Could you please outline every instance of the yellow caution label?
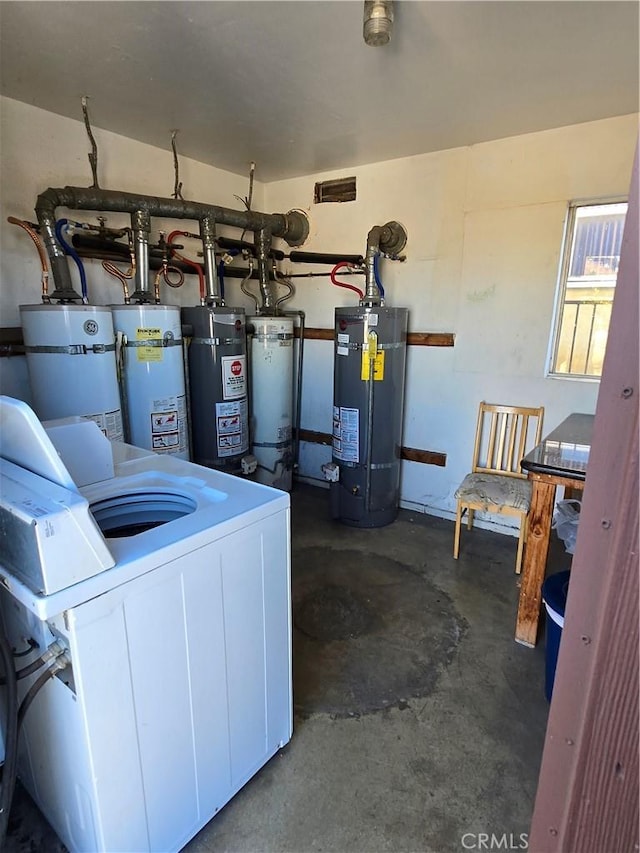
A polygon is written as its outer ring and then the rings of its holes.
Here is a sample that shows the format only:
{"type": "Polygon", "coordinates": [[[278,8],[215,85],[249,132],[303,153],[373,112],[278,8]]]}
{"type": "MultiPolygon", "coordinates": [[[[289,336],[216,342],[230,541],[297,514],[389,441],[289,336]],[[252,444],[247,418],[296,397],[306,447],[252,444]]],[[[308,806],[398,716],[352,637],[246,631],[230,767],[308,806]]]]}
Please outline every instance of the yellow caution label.
{"type": "MultiPolygon", "coordinates": [[[[147,362],[161,362],[163,359],[163,349],[161,345],[153,346],[139,346],[136,348],[138,361],[147,362]]],[[[146,341],[162,341],[162,330],[158,328],[137,328],[136,333],[136,340],[141,342],[146,341]]]]}
{"type": "Polygon", "coordinates": [[[370,377],[370,365],[373,361],[373,377],[374,381],[382,381],[384,378],[384,358],[385,354],[384,350],[378,350],[373,358],[367,350],[363,350],[362,354],[361,377],[361,381],[368,381],[370,377]]]}

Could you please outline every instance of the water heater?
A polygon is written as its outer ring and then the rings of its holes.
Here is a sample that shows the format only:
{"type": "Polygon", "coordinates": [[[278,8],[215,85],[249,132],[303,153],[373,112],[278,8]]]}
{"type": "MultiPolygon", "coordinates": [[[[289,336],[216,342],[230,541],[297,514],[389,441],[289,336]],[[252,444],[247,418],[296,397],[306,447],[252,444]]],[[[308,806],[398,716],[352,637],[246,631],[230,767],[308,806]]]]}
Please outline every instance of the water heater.
{"type": "Polygon", "coordinates": [[[132,304],[112,307],[113,324],[119,339],[121,369],[128,425],[128,441],[133,445],[160,453],[168,453],[183,459],[189,458],[186,400],[180,316],[180,308],[173,306],[132,304]]]}
{"type": "Polygon", "coordinates": [[[30,382],[35,411],[40,419],[50,420],[72,416],[81,416],[94,420],[110,440],[123,440],[123,422],[116,367],[114,330],[110,308],[85,305],[69,305],[36,304],[19,306],[30,382]]]}
{"type": "Polygon", "coordinates": [[[223,468],[231,471],[238,467],[239,461],[248,451],[249,441],[248,418],[248,394],[245,317],[243,309],[218,306],[195,306],[182,309],[183,330],[188,341],[188,369],[192,448],[192,461],[205,466],[223,468]]]}
{"type": "Polygon", "coordinates": [[[391,522],[397,517],[399,502],[400,467],[408,309],[377,306],[335,308],[333,439],[332,468],[336,475],[330,485],[332,516],[346,524],[358,527],[379,527],[391,522]]]}
{"type": "Polygon", "coordinates": [[[292,427],[293,405],[293,319],[281,316],[257,316],[249,318],[254,330],[251,339],[251,392],[252,452],[258,461],[256,478],[259,482],[289,491],[292,487],[293,465],[293,444],[292,427]]]}

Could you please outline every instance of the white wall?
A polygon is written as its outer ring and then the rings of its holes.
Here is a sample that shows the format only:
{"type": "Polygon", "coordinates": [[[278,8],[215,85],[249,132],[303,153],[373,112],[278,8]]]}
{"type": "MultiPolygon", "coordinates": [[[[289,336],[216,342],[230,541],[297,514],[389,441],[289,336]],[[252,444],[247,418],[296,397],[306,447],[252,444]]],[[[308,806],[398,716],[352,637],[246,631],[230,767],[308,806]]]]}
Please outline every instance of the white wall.
{"type": "MultiPolygon", "coordinates": [[[[566,206],[570,199],[627,194],[637,130],[637,116],[627,116],[476,145],[263,185],[256,180],[253,208],[271,211],[305,208],[311,217],[311,235],[305,249],[349,253],[363,252],[369,228],[395,218],[408,228],[407,262],[380,265],[389,304],[410,308],[410,330],[455,332],[455,348],[409,347],[406,388],[404,445],[447,453],[446,468],[403,462],[402,504],[449,517],[454,509],[453,493],[469,466],[477,405],[481,399],[546,406],[545,427],[548,431],[572,411],[594,412],[598,385],[543,377],[566,206]],[[314,181],[347,175],[357,175],[358,199],[354,203],[312,205],[314,181]]],[[[33,221],[36,195],[49,186],[89,185],[88,141],[82,124],[3,97],[1,106],[0,326],[19,325],[18,303],[39,302],[40,278],[37,256],[27,235],[5,221],[8,214],[33,221]]],[[[165,151],[96,128],[100,183],[106,188],[170,196],[174,181],[169,132],[165,151]]],[[[332,343],[311,341],[306,343],[302,427],[327,432],[331,431],[332,343]]],[[[247,179],[183,158],[179,159],[184,197],[238,209],[235,195],[246,196],[247,179]]],[[[331,286],[328,279],[297,279],[297,293],[290,306],[305,309],[310,326],[332,327],[334,306],[351,304],[349,292],[331,286]]],[[[0,359],[0,391],[29,399],[26,372],[22,358],[0,359]]],[[[120,301],[119,284],[106,276],[96,260],[86,263],[94,303],[120,301]]],[[[302,474],[321,479],[320,465],[331,457],[328,448],[306,443],[302,448],[302,474]]],[[[196,304],[198,283],[191,275],[181,291],[163,289],[163,299],[174,304],[196,304]]],[[[227,280],[231,304],[252,305],[240,292],[237,280],[227,280]]],[[[128,224],[127,219],[112,215],[108,225],[128,224]]],[[[70,213],[88,221],[88,212],[70,213]]]]}
{"type": "MultiPolygon", "coordinates": [[[[0,98],[0,179],[2,190],[0,200],[0,326],[20,325],[18,305],[40,302],[40,267],[36,251],[29,237],[18,227],[7,223],[8,215],[35,222],[34,208],[38,194],[49,187],[88,186],[93,181],[87,156],[90,146],[83,122],[68,119],[11,99],[0,98]]],[[[102,188],[171,197],[174,186],[173,158],[167,129],[167,149],[163,150],[96,128],[94,134],[98,147],[98,177],[102,188]]],[[[234,195],[247,196],[247,178],[180,157],[180,177],[184,198],[236,209],[243,208],[234,195]]],[[[108,304],[121,301],[121,287],[118,281],[104,272],[99,261],[85,261],[91,303],[108,304]]],[[[0,358],[0,392],[29,400],[28,382],[24,357],[0,358]]],[[[181,290],[170,289],[161,283],[162,300],[171,304],[198,304],[198,285],[196,276],[188,276],[181,290]]],[[[157,239],[159,229],[170,230],[177,228],[194,231],[196,223],[177,220],[165,221],[153,219],[151,239],[157,239]]],[[[264,186],[257,180],[254,186],[253,209],[264,210],[264,186]]],[[[82,221],[96,221],[91,212],[59,210],[59,215],[82,221]]],[[[107,226],[117,227],[130,224],[128,215],[108,214],[107,226]]],[[[241,294],[236,280],[227,280],[234,298],[232,304],[249,304],[241,294]]],[[[80,288],[75,264],[70,263],[72,277],[78,293],[80,288]]],[[[198,244],[192,241],[184,253],[194,258],[198,244]]],[[[229,233],[238,238],[241,234],[236,230],[229,233]]]]}
{"type": "MultiPolygon", "coordinates": [[[[453,494],[470,465],[478,401],[546,406],[545,431],[549,431],[572,411],[595,412],[598,383],[544,378],[565,212],[570,199],[627,194],[637,133],[637,117],[632,115],[413,157],[268,184],[265,197],[270,210],[302,206],[313,220],[308,250],[362,254],[370,227],[394,219],[404,223],[409,235],[405,264],[385,262],[380,266],[388,304],[410,308],[410,331],[452,331],[456,337],[454,349],[409,347],[406,387],[404,445],[447,453],[446,468],[402,462],[402,504],[451,518],[455,505],[453,494]],[[314,181],[349,175],[357,176],[357,201],[351,203],[312,205],[314,181]]],[[[327,432],[331,429],[332,375],[332,343],[310,342],[306,348],[302,427],[327,432]]],[[[328,279],[299,279],[295,306],[306,310],[309,326],[333,327],[333,307],[353,303],[348,291],[332,287],[328,279]]],[[[303,475],[320,478],[320,465],[331,457],[328,448],[309,444],[302,446],[303,475]]]]}

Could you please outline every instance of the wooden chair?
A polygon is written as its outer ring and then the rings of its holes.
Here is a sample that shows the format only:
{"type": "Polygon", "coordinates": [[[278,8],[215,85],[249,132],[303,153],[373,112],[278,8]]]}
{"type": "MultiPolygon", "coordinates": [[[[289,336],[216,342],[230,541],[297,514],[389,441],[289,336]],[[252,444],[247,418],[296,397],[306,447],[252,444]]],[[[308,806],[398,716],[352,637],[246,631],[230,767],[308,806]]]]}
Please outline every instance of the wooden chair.
{"type": "Polygon", "coordinates": [[[479,408],[471,473],[467,475],[455,494],[457,506],[453,557],[458,559],[462,516],[467,511],[467,528],[471,530],[475,511],[512,515],[520,518],[520,525],[516,563],[516,573],[520,574],[526,534],[526,519],[530,510],[532,487],[525,473],[521,472],[520,461],[532,448],[540,442],[544,412],[544,408],[531,408],[489,404],[481,401],[479,408]]]}

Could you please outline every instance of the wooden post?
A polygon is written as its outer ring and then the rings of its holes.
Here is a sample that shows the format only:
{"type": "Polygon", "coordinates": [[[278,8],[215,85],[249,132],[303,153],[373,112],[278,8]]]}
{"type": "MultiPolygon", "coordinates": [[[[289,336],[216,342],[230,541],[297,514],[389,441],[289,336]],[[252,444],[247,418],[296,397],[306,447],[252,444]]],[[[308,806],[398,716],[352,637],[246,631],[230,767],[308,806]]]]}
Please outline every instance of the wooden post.
{"type": "Polygon", "coordinates": [[[526,547],[517,617],[515,638],[518,642],[531,647],[535,646],[541,602],[541,589],[544,578],[548,553],[550,532],[556,488],[554,484],[534,479],[532,501],[528,521],[528,530],[526,540],[526,547]]]}

